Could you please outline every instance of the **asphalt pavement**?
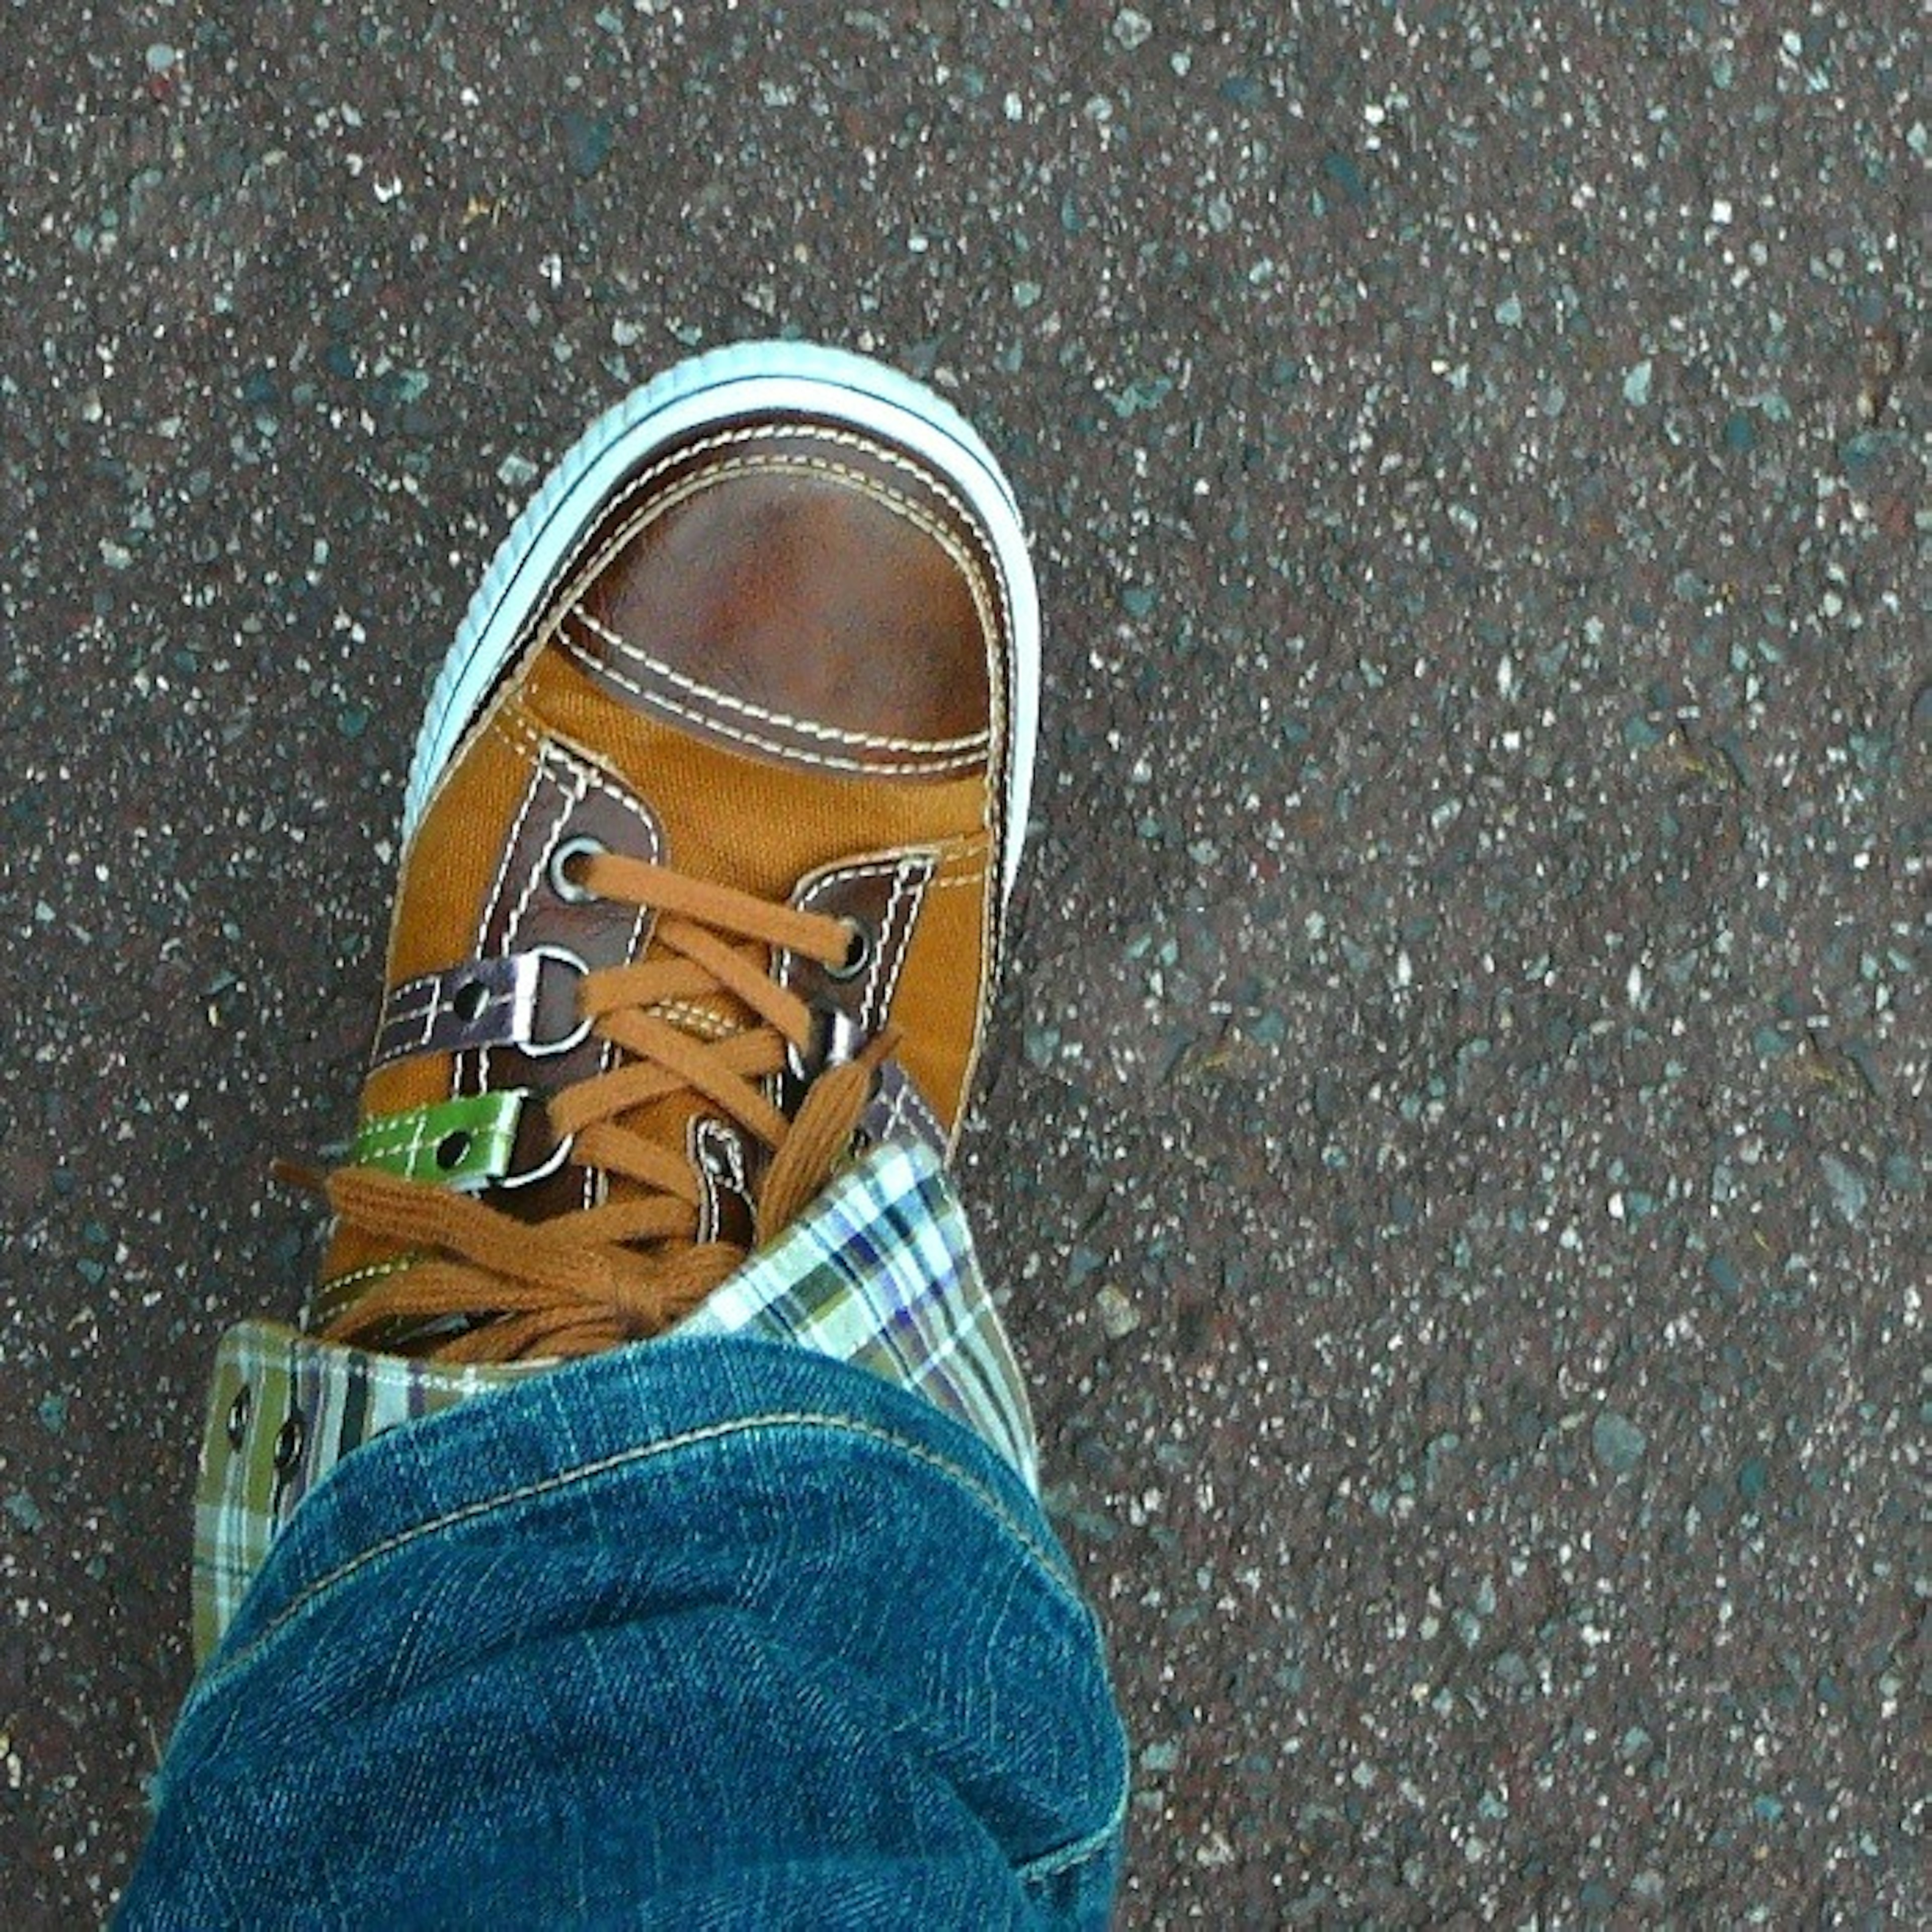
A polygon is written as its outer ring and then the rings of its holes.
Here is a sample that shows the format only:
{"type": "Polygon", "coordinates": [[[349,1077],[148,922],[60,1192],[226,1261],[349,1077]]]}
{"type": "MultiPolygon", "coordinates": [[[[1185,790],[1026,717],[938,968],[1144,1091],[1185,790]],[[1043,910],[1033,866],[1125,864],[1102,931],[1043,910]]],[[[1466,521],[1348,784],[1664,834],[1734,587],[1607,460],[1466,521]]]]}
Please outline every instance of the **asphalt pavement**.
{"type": "Polygon", "coordinates": [[[1926,52],[1913,5],[1399,4],[768,5],[0,2],[0,1920],[20,1928],[94,1923],[126,1880],[156,1759],[185,1685],[189,1501],[206,1370],[224,1323],[293,1306],[315,1247],[313,1209],[265,1172],[343,1136],[373,1019],[404,767],[423,691],[483,563],[534,481],[593,412],[695,346],[795,334],[877,352],[939,386],[1001,452],[1036,534],[1048,619],[1042,766],[1018,936],[964,1184],[1037,1395],[1053,1512],[1108,1627],[1137,1772],[1124,1926],[1923,1924],[1924,1299],[1932,1274],[1927,974],[1932,693],[1926,610],[1926,52]]]}

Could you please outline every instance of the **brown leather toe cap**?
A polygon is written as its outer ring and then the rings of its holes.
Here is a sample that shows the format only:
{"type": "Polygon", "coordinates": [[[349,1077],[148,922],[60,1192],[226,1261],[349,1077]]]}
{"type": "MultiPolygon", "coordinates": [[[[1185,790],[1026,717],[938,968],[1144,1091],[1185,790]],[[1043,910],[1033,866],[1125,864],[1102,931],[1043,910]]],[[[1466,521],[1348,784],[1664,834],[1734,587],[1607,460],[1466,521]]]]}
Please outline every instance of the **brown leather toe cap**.
{"type": "Polygon", "coordinates": [[[661,462],[620,494],[562,609],[556,635],[584,668],[626,701],[764,755],[916,776],[950,777],[984,762],[1004,622],[982,538],[966,510],[911,457],[830,428],[789,424],[743,425],[661,462]]]}

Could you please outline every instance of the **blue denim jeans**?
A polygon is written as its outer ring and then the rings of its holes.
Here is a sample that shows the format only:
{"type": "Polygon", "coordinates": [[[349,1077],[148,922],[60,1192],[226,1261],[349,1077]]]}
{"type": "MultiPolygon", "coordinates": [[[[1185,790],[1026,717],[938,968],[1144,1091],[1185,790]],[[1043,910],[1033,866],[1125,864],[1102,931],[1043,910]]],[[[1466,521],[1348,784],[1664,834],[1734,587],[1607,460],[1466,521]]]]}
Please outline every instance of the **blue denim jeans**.
{"type": "Polygon", "coordinates": [[[448,1924],[718,1928],[1102,1926],[1118,1876],[1128,1764],[1095,1622],[1038,1505],[1006,1464],[961,1423],[868,1372],[800,1348],[730,1338],[662,1342],[601,1355],[392,1430],[345,1459],[296,1514],[184,1706],[156,1784],[154,1827],[122,1907],[124,1924],[163,1928],[448,1924]]]}

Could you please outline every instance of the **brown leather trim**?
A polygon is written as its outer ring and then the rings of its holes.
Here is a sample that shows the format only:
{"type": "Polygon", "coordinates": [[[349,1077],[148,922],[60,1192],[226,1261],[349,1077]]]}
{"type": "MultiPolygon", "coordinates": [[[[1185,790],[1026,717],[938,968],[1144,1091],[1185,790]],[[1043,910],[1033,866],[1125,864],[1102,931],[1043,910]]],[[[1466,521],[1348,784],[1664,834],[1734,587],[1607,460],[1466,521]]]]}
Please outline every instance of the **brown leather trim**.
{"type": "Polygon", "coordinates": [[[751,754],[828,769],[910,778],[956,777],[985,766],[994,692],[1006,652],[1005,613],[982,532],[945,484],[909,458],[848,430],[776,422],[712,432],[659,460],[614,497],[575,577],[556,604],[552,640],[614,698],[751,754]]]}
{"type": "Polygon", "coordinates": [[[948,1150],[948,1135],[942,1123],[900,1064],[894,1058],[881,1066],[877,1086],[860,1123],[859,1132],[868,1144],[876,1145],[889,1142],[922,1143],[944,1159],[948,1150]]]}
{"type": "MultiPolygon", "coordinates": [[[[635,907],[566,897],[568,868],[557,862],[576,841],[586,841],[611,852],[657,862],[664,854],[662,830],[650,809],[586,760],[554,740],[532,739],[532,766],[528,790],[508,834],[501,865],[480,914],[476,951],[481,958],[553,946],[569,951],[590,970],[633,962],[647,944],[651,916],[635,907]]],[[[458,1057],[454,1084],[458,1093],[520,1087],[545,1095],[606,1070],[613,1055],[609,1046],[591,1038],[565,1053],[533,1057],[513,1048],[488,1048],[458,1057]]],[[[568,1163],[532,1185],[499,1190],[496,1198],[509,1210],[535,1220],[593,1201],[598,1183],[590,1171],[568,1163]]],[[[537,1021],[541,1036],[554,1037],[568,1030],[568,1017],[540,1007],[537,1021]]],[[[521,1167],[542,1166],[551,1149],[522,1150],[521,1167]]]]}
{"type": "MultiPolygon", "coordinates": [[[[753,756],[912,778],[958,776],[997,756],[1012,650],[1006,585],[990,541],[970,507],[920,458],[883,439],[802,416],[713,424],[661,449],[615,490],[564,560],[467,725],[456,759],[539,646],[559,647],[618,699],[753,756]],[[938,682],[956,711],[945,730],[896,729],[902,691],[872,692],[856,713],[844,710],[866,680],[835,682],[830,693],[832,716],[814,717],[811,706],[766,703],[770,692],[730,685],[704,652],[697,662],[672,662],[658,636],[631,637],[611,624],[608,599],[592,594],[627,544],[693,490],[700,497],[723,485],[722,465],[784,472],[842,472],[838,494],[895,497],[894,516],[949,562],[973,608],[979,634],[970,652],[934,652],[931,640],[900,632],[863,651],[864,667],[876,679],[881,668],[951,661],[938,682]],[[610,648],[594,626],[611,629],[649,663],[610,648]],[[886,741],[878,746],[840,742],[846,731],[886,741]],[[705,688],[695,692],[677,680],[686,676],[705,688]]],[[[880,560],[880,586],[902,598],[902,557],[880,560]]]]}
{"type": "Polygon", "coordinates": [[[927,888],[938,866],[938,854],[929,850],[911,850],[842,860],[806,877],[793,891],[791,903],[801,909],[853,922],[866,935],[867,952],[855,974],[840,977],[818,962],[782,952],[775,962],[775,976],[814,1006],[830,1006],[843,1013],[863,1035],[872,1035],[884,1028],[927,888]]]}
{"type": "Polygon", "coordinates": [[[580,976],[570,957],[554,949],[471,959],[444,970],[418,976],[392,988],[385,1000],[370,1060],[371,1070],[417,1054],[460,1053],[487,1047],[565,1040],[576,1028],[573,997],[559,991],[559,982],[580,976]]]}
{"type": "Polygon", "coordinates": [[[744,1135],[731,1124],[713,1114],[694,1116],[687,1130],[687,1151],[700,1186],[700,1202],[696,1240],[700,1245],[719,1240],[748,1248],[754,1236],[754,1178],[760,1175],[770,1156],[761,1146],[748,1147],[744,1135]]]}

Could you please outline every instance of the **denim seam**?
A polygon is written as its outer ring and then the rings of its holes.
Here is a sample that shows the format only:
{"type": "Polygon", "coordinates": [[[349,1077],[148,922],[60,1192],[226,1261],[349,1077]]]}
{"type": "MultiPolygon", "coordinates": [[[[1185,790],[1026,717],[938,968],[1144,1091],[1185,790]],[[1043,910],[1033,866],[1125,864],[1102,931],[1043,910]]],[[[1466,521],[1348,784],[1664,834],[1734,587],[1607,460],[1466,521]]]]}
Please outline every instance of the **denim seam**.
{"type": "Polygon", "coordinates": [[[1024,1883],[1052,1878],[1104,1855],[1120,1834],[1126,1819],[1129,1782],[1123,1777],[1116,1792],[1111,1816],[1102,1826],[1066,1846],[1015,1865],[1016,1874],[1024,1883]]]}
{"type": "Polygon", "coordinates": [[[304,1587],[240,1652],[203,1676],[195,1688],[195,1702],[201,1701],[318,1597],[368,1565],[433,1532],[452,1528],[515,1503],[562,1490],[584,1481],[673,1453],[756,1431],[797,1426],[819,1427],[859,1437],[902,1453],[958,1484],[986,1508],[1040,1565],[1058,1594],[1084,1617],[1092,1614],[1069,1586],[1048,1552],[980,1480],[941,1456],[877,1426],[835,1414],[807,1412],[785,1412],[747,1418],[687,1431],[622,1451],[464,1505],[386,1538],[304,1587]]]}

